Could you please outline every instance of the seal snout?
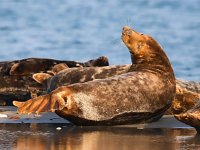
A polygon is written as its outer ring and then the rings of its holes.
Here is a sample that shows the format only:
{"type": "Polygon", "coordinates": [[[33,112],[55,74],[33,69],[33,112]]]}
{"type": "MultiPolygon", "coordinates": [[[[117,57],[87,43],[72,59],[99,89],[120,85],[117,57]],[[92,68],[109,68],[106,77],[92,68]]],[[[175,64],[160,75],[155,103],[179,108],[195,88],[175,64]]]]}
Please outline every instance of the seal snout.
{"type": "Polygon", "coordinates": [[[123,29],[123,31],[131,29],[129,26],[124,26],[123,29]]]}
{"type": "Polygon", "coordinates": [[[132,30],[129,26],[124,26],[122,30],[122,35],[130,35],[132,30]]]}

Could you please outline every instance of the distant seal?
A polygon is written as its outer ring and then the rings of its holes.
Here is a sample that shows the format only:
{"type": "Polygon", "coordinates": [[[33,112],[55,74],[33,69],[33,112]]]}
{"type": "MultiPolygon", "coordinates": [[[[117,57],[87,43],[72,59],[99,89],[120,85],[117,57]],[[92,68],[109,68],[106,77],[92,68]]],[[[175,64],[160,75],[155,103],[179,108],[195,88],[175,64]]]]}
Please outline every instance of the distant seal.
{"type": "Polygon", "coordinates": [[[14,100],[25,101],[31,98],[37,97],[38,95],[42,95],[46,93],[46,87],[36,82],[32,79],[32,76],[14,76],[2,75],[4,76],[0,76],[0,100],[2,104],[0,105],[12,105],[12,101],[14,100]]]}
{"type": "MultiPolygon", "coordinates": [[[[83,67],[100,66],[108,66],[109,64],[107,57],[103,56],[96,59],[87,61],[82,63],[83,62],[70,61],[66,61],[50,59],[40,58],[30,58],[17,61],[12,62],[12,66],[10,67],[9,74],[12,75],[25,75],[33,73],[42,72],[42,71],[51,70],[55,65],[60,64],[66,64],[69,68],[76,67],[83,67]]],[[[1,64],[0,67],[1,69],[1,64]]]]}
{"type": "Polygon", "coordinates": [[[0,62],[0,105],[12,105],[12,101],[14,100],[18,100],[23,101],[36,97],[36,96],[46,94],[46,86],[42,85],[38,83],[39,81],[36,82],[32,76],[35,72],[39,72],[43,73],[49,77],[51,77],[59,72],[64,69],[71,67],[82,67],[101,66],[105,66],[109,65],[109,63],[107,57],[103,56],[100,57],[86,62],[68,61],[64,61],[51,59],[35,58],[31,58],[19,60],[11,61],[0,62]]]}
{"type": "Polygon", "coordinates": [[[109,125],[126,124],[142,122],[149,122],[158,120],[170,106],[171,102],[175,95],[175,88],[176,88],[173,70],[167,56],[159,45],[154,39],[147,35],[141,34],[133,30],[129,27],[125,26],[122,32],[122,39],[123,41],[130,51],[133,64],[129,70],[129,72],[104,79],[100,79],[83,83],[78,83],[67,86],[60,87],[48,94],[35,99],[31,99],[25,102],[19,102],[15,101],[13,104],[18,107],[18,113],[38,113],[48,111],[56,111],[57,114],[77,125],[109,125]]]}

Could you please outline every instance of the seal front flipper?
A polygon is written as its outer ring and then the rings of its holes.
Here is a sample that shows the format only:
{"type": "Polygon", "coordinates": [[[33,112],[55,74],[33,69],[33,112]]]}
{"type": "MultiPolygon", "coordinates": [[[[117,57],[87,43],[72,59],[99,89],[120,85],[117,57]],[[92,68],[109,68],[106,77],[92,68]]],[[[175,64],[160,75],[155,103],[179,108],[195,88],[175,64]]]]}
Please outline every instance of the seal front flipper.
{"type": "Polygon", "coordinates": [[[51,112],[49,111],[55,112],[55,110],[61,110],[66,107],[67,107],[67,103],[71,102],[64,96],[67,95],[68,91],[67,89],[63,89],[63,87],[61,87],[54,91],[50,94],[45,94],[47,95],[40,96],[36,98],[28,100],[29,101],[23,102],[13,101],[13,105],[17,106],[18,108],[18,113],[21,114],[29,114],[34,113],[38,114],[42,112],[51,112]]]}

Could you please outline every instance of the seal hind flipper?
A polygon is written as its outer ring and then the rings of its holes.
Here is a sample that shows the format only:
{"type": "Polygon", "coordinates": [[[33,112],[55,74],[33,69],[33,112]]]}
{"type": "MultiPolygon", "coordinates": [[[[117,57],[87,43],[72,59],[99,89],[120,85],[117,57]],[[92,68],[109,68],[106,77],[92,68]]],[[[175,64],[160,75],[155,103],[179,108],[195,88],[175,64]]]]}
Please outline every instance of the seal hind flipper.
{"type": "Polygon", "coordinates": [[[20,107],[25,103],[23,102],[17,101],[13,101],[13,105],[19,107],[20,107]]]}
{"type": "Polygon", "coordinates": [[[54,66],[53,67],[52,69],[47,71],[47,73],[49,73],[53,75],[55,75],[59,73],[61,71],[70,67],[66,66],[68,65],[64,63],[59,63],[61,64],[58,64],[54,66]]]}
{"type": "MultiPolygon", "coordinates": [[[[18,108],[18,113],[21,114],[28,114],[35,113],[37,114],[41,112],[46,112],[51,111],[50,107],[49,106],[49,96],[45,95],[41,96],[40,96],[34,99],[31,99],[27,101],[23,102],[13,101],[13,105],[17,106],[18,108]]],[[[57,108],[58,107],[54,108],[57,109],[57,108]]]]}
{"type": "Polygon", "coordinates": [[[37,82],[43,85],[46,85],[47,84],[47,80],[53,76],[47,73],[36,73],[34,74],[33,74],[32,78],[37,82]]]}
{"type": "MultiPolygon", "coordinates": [[[[19,63],[15,63],[15,64],[12,65],[14,66],[11,66],[9,73],[11,75],[15,74],[13,73],[16,72],[16,71],[19,67],[19,63]]],[[[21,67],[20,69],[22,69],[21,67]]]]}

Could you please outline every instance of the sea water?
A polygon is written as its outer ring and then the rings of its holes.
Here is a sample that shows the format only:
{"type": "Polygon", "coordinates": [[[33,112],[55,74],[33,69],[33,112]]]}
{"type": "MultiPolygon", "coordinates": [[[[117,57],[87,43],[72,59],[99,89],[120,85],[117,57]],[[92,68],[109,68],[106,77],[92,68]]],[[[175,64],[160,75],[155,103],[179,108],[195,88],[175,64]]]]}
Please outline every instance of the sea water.
{"type": "Polygon", "coordinates": [[[131,63],[129,52],[121,40],[121,30],[124,25],[129,25],[137,31],[151,35],[159,42],[166,52],[173,66],[176,76],[184,79],[200,81],[200,22],[200,0],[141,0],[89,0],[87,1],[77,0],[2,0],[0,2],[0,61],[19,59],[30,57],[52,58],[56,59],[84,61],[98,57],[102,55],[108,56],[111,64],[122,64],[131,63]]]}

